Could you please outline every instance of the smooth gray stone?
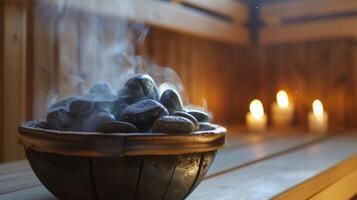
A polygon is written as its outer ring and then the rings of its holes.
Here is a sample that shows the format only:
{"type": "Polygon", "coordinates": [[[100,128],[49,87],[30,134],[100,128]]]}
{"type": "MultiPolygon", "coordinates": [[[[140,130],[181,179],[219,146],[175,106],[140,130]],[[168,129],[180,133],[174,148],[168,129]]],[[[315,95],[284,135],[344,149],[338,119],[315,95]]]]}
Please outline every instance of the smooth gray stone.
{"type": "Polygon", "coordinates": [[[89,94],[96,95],[115,95],[114,91],[110,85],[109,83],[105,82],[99,82],[94,84],[93,84],[90,90],[89,89],[89,94]]]}
{"type": "Polygon", "coordinates": [[[199,127],[198,131],[205,131],[214,130],[215,128],[211,123],[207,122],[201,122],[199,123],[199,127]]]}
{"type": "Polygon", "coordinates": [[[186,112],[182,111],[176,111],[174,114],[174,116],[177,116],[184,117],[190,120],[194,125],[194,130],[200,129],[199,128],[199,123],[195,117],[186,112]]]}
{"type": "Polygon", "coordinates": [[[152,132],[157,133],[189,133],[193,132],[194,128],[194,124],[188,119],[184,117],[176,116],[162,116],[155,121],[151,129],[152,129],[152,132]]]}
{"type": "Polygon", "coordinates": [[[55,108],[49,111],[48,115],[47,113],[47,118],[46,120],[48,127],[58,130],[65,130],[71,127],[72,125],[73,116],[71,114],[67,109],[59,107],[60,108],[55,108]]]}
{"type": "Polygon", "coordinates": [[[109,122],[115,121],[115,117],[111,114],[106,112],[97,112],[99,113],[94,113],[83,120],[85,121],[82,122],[80,131],[85,131],[94,132],[102,125],[109,122]]]}
{"type": "Polygon", "coordinates": [[[128,95],[124,95],[120,97],[115,101],[114,102],[112,108],[112,112],[114,116],[118,119],[119,119],[121,113],[124,108],[129,105],[134,103],[135,101],[133,97],[128,95]]]}
{"type": "Polygon", "coordinates": [[[159,95],[157,86],[155,82],[149,75],[145,74],[141,74],[133,77],[128,80],[125,84],[123,88],[119,91],[118,96],[123,96],[125,95],[129,96],[134,99],[134,103],[135,102],[142,100],[149,99],[157,100],[159,99],[159,95]]]}
{"type": "Polygon", "coordinates": [[[160,103],[165,106],[165,107],[169,112],[171,115],[176,111],[181,111],[183,110],[183,106],[179,95],[178,93],[171,89],[168,89],[164,91],[160,98],[160,103]]]}
{"type": "Polygon", "coordinates": [[[68,97],[64,99],[60,100],[53,104],[52,104],[48,110],[49,110],[49,112],[54,109],[61,108],[67,109],[68,110],[71,103],[75,100],[79,98],[78,96],[70,96],[72,97],[68,97]]]}
{"type": "Polygon", "coordinates": [[[116,99],[116,97],[111,95],[107,96],[97,96],[87,95],[79,98],[71,102],[70,106],[69,107],[69,111],[74,114],[80,116],[85,116],[95,112],[111,112],[114,102],[116,99]]]}
{"type": "Polygon", "coordinates": [[[118,121],[114,121],[112,122],[108,122],[103,124],[97,128],[97,132],[110,133],[127,133],[138,132],[138,129],[132,124],[128,122],[118,121]]]}
{"type": "Polygon", "coordinates": [[[159,117],[163,116],[168,115],[168,112],[165,107],[155,100],[148,99],[146,100],[140,101],[125,107],[121,113],[119,119],[121,121],[123,121],[131,123],[135,125],[141,131],[149,129],[154,121],[159,117]]]}
{"type": "Polygon", "coordinates": [[[188,110],[187,112],[196,118],[198,122],[211,122],[211,118],[212,118],[209,114],[199,110],[188,110]]]}

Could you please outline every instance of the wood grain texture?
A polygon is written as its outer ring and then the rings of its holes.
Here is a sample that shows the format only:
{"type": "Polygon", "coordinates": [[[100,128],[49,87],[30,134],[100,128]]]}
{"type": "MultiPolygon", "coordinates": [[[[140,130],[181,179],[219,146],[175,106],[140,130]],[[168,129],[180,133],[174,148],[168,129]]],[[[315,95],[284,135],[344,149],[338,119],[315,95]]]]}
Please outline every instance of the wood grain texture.
{"type": "Polygon", "coordinates": [[[89,159],[85,157],[65,156],[34,151],[30,150],[26,150],[26,155],[30,163],[31,167],[40,180],[47,188],[52,193],[60,199],[79,199],[83,200],[85,199],[92,200],[96,199],[95,189],[93,191],[92,171],[89,159]]]}
{"type": "Polygon", "coordinates": [[[353,200],[352,198],[355,194],[356,196],[356,191],[355,187],[357,184],[357,171],[356,169],[352,169],[350,170],[352,171],[342,178],[326,188],[309,199],[314,200],[325,200],[344,199],[348,199],[353,200]]]}
{"type": "Polygon", "coordinates": [[[33,25],[28,29],[33,33],[28,37],[31,44],[31,46],[28,50],[31,61],[27,63],[28,74],[31,76],[31,82],[27,84],[32,88],[28,89],[31,94],[31,114],[31,118],[41,119],[45,118],[44,114],[47,112],[48,102],[58,94],[59,75],[57,54],[58,50],[58,40],[57,35],[58,21],[53,13],[56,12],[55,8],[38,3],[33,2],[29,12],[32,12],[32,21],[28,22],[33,25]]]}
{"type": "Polygon", "coordinates": [[[290,19],[303,18],[317,16],[321,16],[341,14],[352,12],[355,12],[357,9],[357,2],[353,0],[307,0],[293,1],[289,0],[287,1],[279,1],[267,3],[262,5],[260,14],[262,19],[270,25],[268,21],[274,20],[280,22],[284,20],[290,19]]]}
{"type": "MultiPolygon", "coordinates": [[[[241,24],[235,24],[224,21],[214,17],[203,14],[198,11],[193,10],[169,1],[151,1],[141,0],[125,1],[127,0],[116,1],[116,5],[112,2],[90,3],[84,0],[78,0],[76,1],[66,1],[66,7],[87,12],[100,14],[115,18],[123,18],[135,21],[141,21],[153,26],[184,33],[188,33],[194,35],[202,37],[235,44],[249,44],[249,34],[247,29],[241,24]]],[[[58,3],[54,1],[42,0],[40,1],[54,5],[58,3]]]]}
{"type": "Polygon", "coordinates": [[[243,3],[238,1],[224,0],[219,1],[211,0],[180,0],[180,3],[185,3],[206,10],[225,16],[232,18],[235,22],[236,24],[240,23],[244,23],[248,21],[249,19],[248,7],[247,5],[243,3]]]}
{"type": "Polygon", "coordinates": [[[4,106],[3,102],[4,100],[4,16],[5,6],[4,1],[0,1],[0,162],[3,162],[4,158],[4,150],[3,146],[4,138],[4,131],[3,133],[4,127],[4,106]]]}
{"type": "Polygon", "coordinates": [[[357,17],[351,17],[330,19],[328,20],[318,20],[310,22],[291,24],[279,26],[265,27],[261,28],[260,33],[260,39],[261,43],[266,44],[287,43],[296,42],[313,41],[326,39],[351,38],[357,38],[357,17]]]}
{"type": "Polygon", "coordinates": [[[8,161],[23,158],[24,156],[23,150],[17,142],[17,130],[18,124],[25,118],[26,92],[25,94],[26,68],[26,1],[20,0],[11,1],[5,0],[4,21],[4,47],[7,51],[4,51],[4,73],[5,75],[3,80],[4,84],[4,96],[3,103],[4,107],[3,111],[6,115],[3,122],[4,128],[1,132],[5,133],[3,138],[4,160],[8,161]]]}
{"type": "Polygon", "coordinates": [[[306,199],[310,197],[320,190],[346,175],[352,169],[356,169],[357,165],[355,157],[350,157],[356,154],[357,150],[356,144],[357,138],[355,134],[351,134],[346,136],[332,138],[289,153],[256,163],[203,181],[197,189],[187,198],[196,200],[205,199],[215,199],[219,197],[223,199],[236,199],[236,198],[253,200],[257,199],[306,199]]]}

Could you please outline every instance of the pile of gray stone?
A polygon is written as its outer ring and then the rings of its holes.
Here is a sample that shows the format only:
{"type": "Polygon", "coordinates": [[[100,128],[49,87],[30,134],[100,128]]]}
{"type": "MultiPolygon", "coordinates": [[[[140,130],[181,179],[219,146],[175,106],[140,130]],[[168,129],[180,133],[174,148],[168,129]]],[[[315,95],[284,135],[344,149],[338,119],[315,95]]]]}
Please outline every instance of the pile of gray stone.
{"type": "Polygon", "coordinates": [[[211,116],[206,112],[199,110],[190,110],[185,108],[182,103],[180,95],[174,90],[168,89],[159,94],[158,88],[154,80],[148,74],[141,74],[130,78],[116,94],[108,83],[102,82],[94,84],[87,94],[82,96],[72,96],[55,103],[49,108],[46,121],[43,126],[50,129],[69,131],[98,132],[109,133],[125,133],[138,132],[161,133],[189,133],[202,130],[210,130],[215,128],[210,124],[211,116]]]}

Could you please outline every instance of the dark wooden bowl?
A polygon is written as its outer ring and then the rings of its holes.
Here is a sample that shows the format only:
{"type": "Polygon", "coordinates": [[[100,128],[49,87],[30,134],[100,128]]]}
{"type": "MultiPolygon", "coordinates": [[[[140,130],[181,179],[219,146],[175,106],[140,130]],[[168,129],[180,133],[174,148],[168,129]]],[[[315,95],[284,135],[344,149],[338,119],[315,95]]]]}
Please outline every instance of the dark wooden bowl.
{"type": "Polygon", "coordinates": [[[217,150],[225,144],[225,137],[226,129],[217,125],[215,130],[195,132],[191,134],[123,133],[106,134],[100,133],[58,131],[37,128],[34,122],[24,122],[19,129],[20,134],[19,141],[24,145],[27,157],[33,170],[44,186],[58,198],[62,200],[120,200],[139,199],[152,200],[181,200],[187,197],[197,186],[201,182],[214,159],[217,150]]]}

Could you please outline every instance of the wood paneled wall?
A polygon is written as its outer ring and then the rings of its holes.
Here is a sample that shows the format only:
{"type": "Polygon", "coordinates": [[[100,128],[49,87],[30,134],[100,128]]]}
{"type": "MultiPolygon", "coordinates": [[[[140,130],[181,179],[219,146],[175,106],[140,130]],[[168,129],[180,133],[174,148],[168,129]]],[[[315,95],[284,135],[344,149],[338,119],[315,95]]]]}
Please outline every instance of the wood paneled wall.
{"type": "Polygon", "coordinates": [[[343,127],[355,125],[357,124],[354,119],[356,110],[355,106],[357,101],[356,96],[356,58],[355,50],[357,42],[353,39],[336,39],[332,40],[325,40],[283,44],[279,44],[262,46],[261,51],[260,64],[262,68],[262,80],[261,93],[265,104],[270,105],[275,99],[274,95],[279,89],[283,89],[287,90],[295,104],[296,109],[296,124],[305,125],[307,112],[311,110],[312,101],[317,98],[323,102],[325,108],[330,114],[330,123],[331,127],[343,127]]]}

